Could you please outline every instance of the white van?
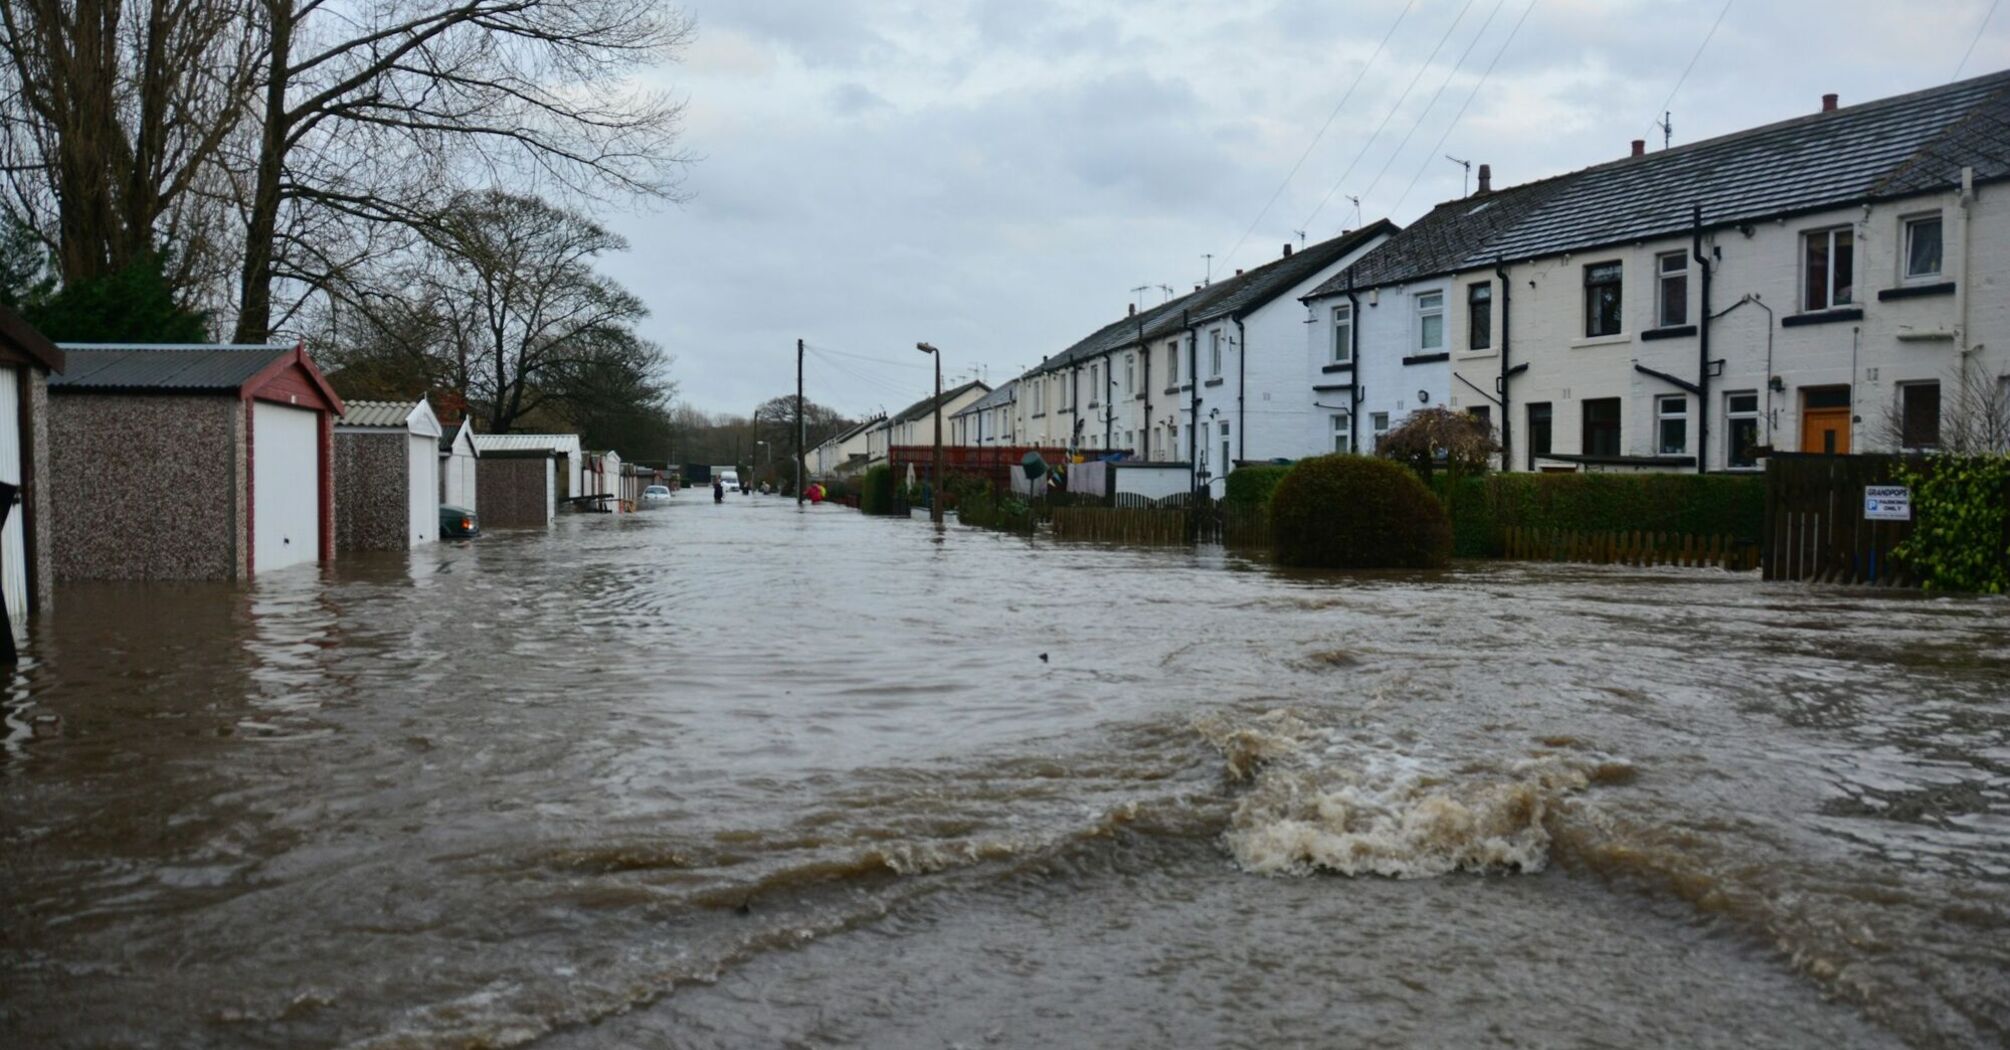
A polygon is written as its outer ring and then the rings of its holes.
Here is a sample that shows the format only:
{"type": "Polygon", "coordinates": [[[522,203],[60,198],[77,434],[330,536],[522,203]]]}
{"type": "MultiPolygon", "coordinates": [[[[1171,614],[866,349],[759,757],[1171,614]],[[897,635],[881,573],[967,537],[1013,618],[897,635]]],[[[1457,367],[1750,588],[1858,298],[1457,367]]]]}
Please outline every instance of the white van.
{"type": "Polygon", "coordinates": [[[720,472],[717,476],[726,492],[737,492],[740,488],[739,478],[736,471],[728,470],[720,472]]]}

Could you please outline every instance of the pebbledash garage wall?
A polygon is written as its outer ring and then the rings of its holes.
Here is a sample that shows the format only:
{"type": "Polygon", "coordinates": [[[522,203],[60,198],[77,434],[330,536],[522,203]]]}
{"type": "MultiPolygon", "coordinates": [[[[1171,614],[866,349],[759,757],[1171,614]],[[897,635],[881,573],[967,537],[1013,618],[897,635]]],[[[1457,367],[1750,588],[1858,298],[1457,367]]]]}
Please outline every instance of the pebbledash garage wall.
{"type": "Polygon", "coordinates": [[[51,552],[58,579],[239,579],[295,564],[331,561],[335,555],[332,424],[343,405],[301,347],[208,345],[103,345],[65,344],[66,372],[49,383],[51,552]],[[107,474],[105,463],[117,462],[121,469],[107,474]]]}
{"type": "Polygon", "coordinates": [[[437,539],[441,426],[426,400],[411,402],[351,401],[335,426],[335,475],[337,498],[337,549],[345,551],[374,550],[405,550],[437,539]]]}

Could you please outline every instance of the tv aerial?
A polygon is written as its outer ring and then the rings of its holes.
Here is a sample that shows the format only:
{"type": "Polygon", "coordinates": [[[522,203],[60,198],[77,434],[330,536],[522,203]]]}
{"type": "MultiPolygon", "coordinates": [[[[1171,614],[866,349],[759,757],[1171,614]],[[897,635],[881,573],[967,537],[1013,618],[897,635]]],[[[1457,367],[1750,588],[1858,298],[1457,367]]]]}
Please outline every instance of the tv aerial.
{"type": "Polygon", "coordinates": [[[1462,197],[1468,195],[1469,191],[1470,176],[1472,165],[1472,161],[1455,157],[1447,154],[1446,159],[1460,165],[1464,171],[1462,179],[1462,197]]]}

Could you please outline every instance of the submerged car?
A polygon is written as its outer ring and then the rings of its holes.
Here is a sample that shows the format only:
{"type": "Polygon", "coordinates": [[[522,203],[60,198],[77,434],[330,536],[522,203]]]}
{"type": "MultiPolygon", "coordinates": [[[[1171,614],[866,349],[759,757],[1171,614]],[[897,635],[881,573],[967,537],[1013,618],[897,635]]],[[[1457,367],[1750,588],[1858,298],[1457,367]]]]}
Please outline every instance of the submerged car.
{"type": "Polygon", "coordinates": [[[645,503],[668,502],[672,497],[671,490],[665,485],[650,485],[644,489],[641,495],[641,501],[645,503]]]}
{"type": "Polygon", "coordinates": [[[439,536],[443,539],[476,537],[481,534],[476,513],[470,509],[446,505],[441,505],[439,512],[439,536]]]}

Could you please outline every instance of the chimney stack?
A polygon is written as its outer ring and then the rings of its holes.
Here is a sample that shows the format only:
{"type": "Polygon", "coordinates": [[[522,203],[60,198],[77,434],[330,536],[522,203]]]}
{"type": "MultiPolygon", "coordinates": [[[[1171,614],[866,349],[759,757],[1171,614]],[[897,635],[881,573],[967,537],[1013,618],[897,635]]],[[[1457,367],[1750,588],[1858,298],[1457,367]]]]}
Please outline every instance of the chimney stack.
{"type": "Polygon", "coordinates": [[[1282,245],[1282,258],[1288,258],[1292,255],[1293,249],[1292,245],[1288,242],[1282,245]]]}
{"type": "Polygon", "coordinates": [[[1477,187],[1476,193],[1482,195],[1491,193],[1491,171],[1490,164],[1479,164],[1477,187]]]}
{"type": "MultiPolygon", "coordinates": [[[[1239,276],[1243,275],[1244,271],[1242,268],[1237,268],[1234,275],[1239,276]]],[[[1288,248],[1286,254],[1289,254],[1288,248]]]]}
{"type": "Polygon", "coordinates": [[[1839,102],[1839,95],[1835,93],[1829,93],[1822,96],[1822,112],[1832,112],[1838,109],[1839,102]]]}
{"type": "Polygon", "coordinates": [[[1646,143],[1644,139],[1634,139],[1631,143],[1631,157],[1638,157],[1644,156],[1646,149],[1646,143]]]}
{"type": "Polygon", "coordinates": [[[1137,305],[1134,301],[1128,304],[1127,316],[1135,316],[1137,312],[1137,305]]]}

